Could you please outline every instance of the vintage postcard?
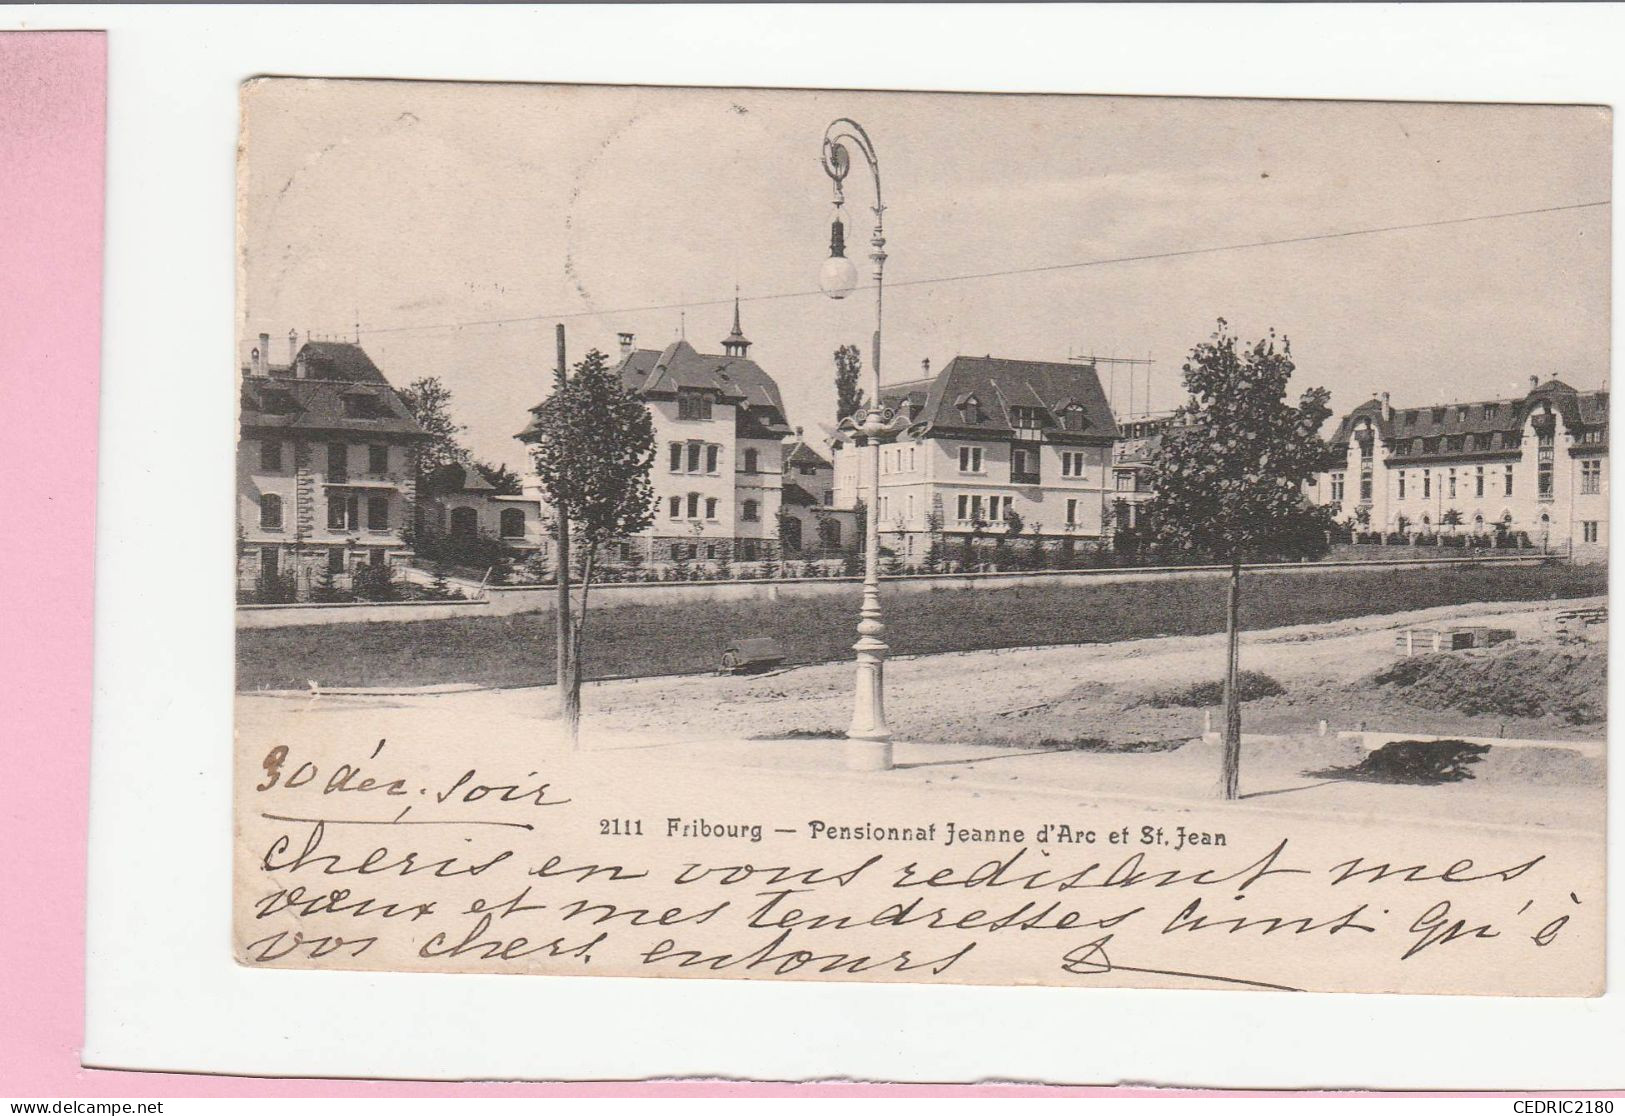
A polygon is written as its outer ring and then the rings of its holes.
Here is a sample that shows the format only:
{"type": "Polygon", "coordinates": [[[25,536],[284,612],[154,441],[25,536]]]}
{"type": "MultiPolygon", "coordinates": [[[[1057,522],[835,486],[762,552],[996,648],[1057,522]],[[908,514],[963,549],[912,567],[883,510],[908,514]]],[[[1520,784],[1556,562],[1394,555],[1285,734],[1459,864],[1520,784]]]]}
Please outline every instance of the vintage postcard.
{"type": "Polygon", "coordinates": [[[1604,974],[1611,118],[1606,108],[258,79],[242,87],[238,242],[234,957],[249,967],[431,972],[1580,997],[1602,994],[1604,974]]]}

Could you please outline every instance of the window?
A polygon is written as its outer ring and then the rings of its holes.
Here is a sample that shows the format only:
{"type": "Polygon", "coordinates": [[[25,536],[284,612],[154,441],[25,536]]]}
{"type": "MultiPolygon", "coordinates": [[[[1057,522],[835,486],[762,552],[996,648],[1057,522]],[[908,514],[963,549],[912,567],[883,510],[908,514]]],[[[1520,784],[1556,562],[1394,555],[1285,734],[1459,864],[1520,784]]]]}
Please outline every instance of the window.
{"type": "MultiPolygon", "coordinates": [[[[1343,502],[1345,493],[1345,475],[1341,472],[1333,472],[1330,476],[1330,486],[1331,502],[1339,504],[1343,502]]],[[[1119,490],[1127,490],[1120,480],[1127,474],[1119,474],[1120,482],[1118,486],[1119,490]]]]}
{"type": "Polygon", "coordinates": [[[524,538],[526,531],[524,510],[517,508],[506,508],[501,511],[499,518],[499,530],[502,538],[524,538]]]}
{"type": "Polygon", "coordinates": [[[1496,417],[1498,410],[1498,404],[1494,403],[1487,403],[1483,405],[1483,417],[1486,419],[1492,419],[1496,417]]]}
{"type": "Polygon", "coordinates": [[[1449,468],[1447,478],[1447,497],[1454,500],[1457,496],[1457,483],[1456,468],[1449,468]]]}
{"type": "Polygon", "coordinates": [[[983,472],[983,450],[979,447],[961,446],[959,450],[959,468],[961,472],[978,473],[983,472]]]}
{"type": "Polygon", "coordinates": [[[687,447],[687,472],[692,473],[697,473],[701,471],[701,456],[704,448],[701,442],[690,442],[687,447]]]}
{"type": "Polygon", "coordinates": [[[718,471],[720,446],[715,444],[708,444],[706,447],[706,472],[710,474],[716,474],[718,471]]]}
{"type": "Polygon", "coordinates": [[[1599,540],[1599,525],[1598,521],[1582,521],[1583,542],[1588,543],[1597,543],[1599,540]]]}
{"type": "Polygon", "coordinates": [[[378,417],[379,412],[375,398],[371,395],[347,394],[342,397],[343,412],[346,418],[357,418],[362,419],[378,417]]]}
{"type": "Polygon", "coordinates": [[[687,512],[688,518],[694,519],[699,517],[700,513],[700,502],[701,498],[698,493],[689,493],[687,497],[687,512]]]}
{"type": "Polygon", "coordinates": [[[260,463],[262,471],[276,472],[282,470],[282,443],[278,441],[261,441],[260,446],[260,463]]]}
{"type": "MultiPolygon", "coordinates": [[[[1134,491],[1135,487],[1133,471],[1129,470],[1118,470],[1115,474],[1115,487],[1117,491],[1134,491]]],[[[1336,491],[1340,494],[1333,498],[1340,500],[1341,482],[1341,474],[1334,474],[1334,483],[1337,487],[1336,491]]]]}
{"type": "Polygon", "coordinates": [[[1027,450],[1018,448],[1012,450],[1011,461],[1011,474],[1013,482],[1036,482],[1038,478],[1038,473],[1033,455],[1027,450]]]}
{"type": "Polygon", "coordinates": [[[281,530],[283,523],[282,498],[274,494],[262,494],[259,501],[260,527],[266,530],[281,530]]]}
{"type": "Polygon", "coordinates": [[[705,518],[709,520],[713,520],[717,519],[718,498],[710,497],[705,499],[705,518]]]}
{"type": "Polygon", "coordinates": [[[328,481],[335,483],[343,483],[348,479],[347,460],[347,445],[343,443],[330,443],[327,448],[328,470],[328,481]]]}
{"type": "Polygon", "coordinates": [[[1453,452],[1461,452],[1464,448],[1464,435],[1453,435],[1446,438],[1446,443],[1448,451],[1453,452]]]}
{"type": "Polygon", "coordinates": [[[709,397],[699,393],[691,392],[681,392],[678,397],[679,412],[678,416],[680,420],[708,420],[712,418],[712,401],[709,397]]]}
{"type": "Polygon", "coordinates": [[[1083,429],[1085,425],[1084,409],[1080,404],[1074,403],[1063,410],[1061,421],[1063,428],[1070,431],[1078,431],[1083,429]]]}
{"type": "Polygon", "coordinates": [[[368,472],[376,477],[388,473],[389,450],[386,444],[370,444],[368,448],[368,472]]]}
{"type": "Polygon", "coordinates": [[[682,471],[683,463],[683,443],[673,441],[669,446],[670,460],[669,471],[677,473],[682,471]]]}
{"type": "Polygon", "coordinates": [[[747,500],[743,502],[741,516],[743,520],[750,522],[756,522],[759,518],[759,505],[757,501],[753,500],[747,500]]]}
{"type": "Polygon", "coordinates": [[[1432,495],[1431,488],[1431,470],[1424,469],[1422,475],[1422,496],[1423,500],[1430,499],[1432,495]]]}
{"type": "Polygon", "coordinates": [[[914,522],[916,514],[916,494],[910,493],[906,496],[907,518],[910,523],[914,522]]]}
{"type": "Polygon", "coordinates": [[[453,537],[465,539],[471,539],[478,536],[478,513],[474,507],[463,506],[452,509],[450,516],[450,532],[453,537]]]}
{"type": "Polygon", "coordinates": [[[389,526],[389,503],[388,496],[369,496],[367,503],[367,527],[371,530],[387,530],[389,526]]]}
{"type": "Polygon", "coordinates": [[[1083,478],[1086,472],[1085,455],[1082,451],[1062,451],[1062,477],[1083,478]]]}
{"type": "Polygon", "coordinates": [[[1068,499],[1066,502],[1066,512],[1065,525],[1071,527],[1077,525],[1077,511],[1078,499],[1068,499]]]}
{"type": "Polygon", "coordinates": [[[1012,424],[1015,428],[1028,429],[1040,429],[1043,425],[1044,413],[1042,409],[1028,406],[1012,406],[1010,409],[1012,424]]]}
{"type": "Polygon", "coordinates": [[[988,518],[990,522],[997,523],[1003,522],[1010,512],[1013,498],[1009,496],[991,496],[987,498],[988,504],[988,518]]]}
{"type": "Polygon", "coordinates": [[[328,512],[327,526],[329,530],[342,531],[356,529],[359,525],[359,509],[357,497],[353,495],[330,494],[327,502],[328,512]]]}
{"type": "Polygon", "coordinates": [[[744,451],[744,471],[748,473],[754,473],[758,471],[759,454],[757,450],[753,448],[749,448],[744,451]]]}
{"type": "Polygon", "coordinates": [[[1513,484],[1514,468],[1512,464],[1508,464],[1504,466],[1504,495],[1509,496],[1513,495],[1513,484]]]}
{"type": "Polygon", "coordinates": [[[804,476],[812,476],[816,474],[817,470],[815,466],[802,464],[797,467],[799,473],[804,476]]]}
{"type": "Polygon", "coordinates": [[[341,574],[345,572],[346,566],[346,550],[342,547],[333,547],[328,549],[327,558],[327,571],[334,574],[341,574]]]}
{"type": "Polygon", "coordinates": [[[1406,498],[1407,480],[1405,471],[1402,470],[1397,473],[1397,498],[1402,501],[1406,498]]]}
{"type": "Polygon", "coordinates": [[[1581,485],[1580,490],[1582,494],[1598,494],[1600,491],[1601,459],[1586,459],[1581,461],[1581,485]]]}
{"type": "Polygon", "coordinates": [[[681,518],[681,505],[682,501],[680,496],[674,495],[669,497],[668,503],[669,511],[669,518],[673,519],[677,519],[681,518]]]}
{"type": "Polygon", "coordinates": [[[1474,478],[1474,493],[1475,497],[1482,498],[1485,494],[1485,468],[1481,465],[1475,467],[1474,478]]]}

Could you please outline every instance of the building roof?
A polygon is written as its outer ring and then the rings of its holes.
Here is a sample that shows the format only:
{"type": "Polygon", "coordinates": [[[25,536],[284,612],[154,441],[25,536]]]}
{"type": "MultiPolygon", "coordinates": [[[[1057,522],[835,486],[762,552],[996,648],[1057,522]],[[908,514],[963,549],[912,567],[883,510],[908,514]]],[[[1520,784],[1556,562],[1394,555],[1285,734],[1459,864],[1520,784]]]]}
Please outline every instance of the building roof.
{"type": "Polygon", "coordinates": [[[348,343],[307,341],[288,366],[266,365],[265,375],[252,375],[250,367],[243,366],[240,420],[242,427],[299,431],[428,437],[371,358],[357,345],[348,343]]]}
{"type": "Polygon", "coordinates": [[[1414,408],[1391,408],[1377,398],[1362,403],[1342,419],[1330,441],[1334,445],[1346,444],[1359,420],[1368,419],[1385,445],[1408,443],[1415,439],[1441,439],[1436,450],[1409,455],[1431,459],[1480,456],[1486,451],[1464,437],[1461,449],[1450,449],[1451,436],[1502,433],[1496,452],[1514,451],[1518,443],[1507,439],[1506,434],[1521,439],[1521,431],[1530,414],[1548,406],[1562,416],[1565,427],[1571,431],[1598,430],[1606,432],[1609,396],[1608,390],[1581,392],[1557,378],[1534,384],[1523,398],[1444,403],[1414,408]]]}
{"type": "Polygon", "coordinates": [[[786,469],[804,465],[824,469],[833,469],[832,464],[827,458],[805,441],[798,429],[796,440],[789,443],[784,460],[786,469]]]}
{"type": "Polygon", "coordinates": [[[450,462],[434,468],[424,479],[422,487],[425,495],[447,495],[455,493],[495,493],[495,488],[483,475],[477,467],[456,462],[450,462]]]}
{"type": "Polygon", "coordinates": [[[781,492],[781,502],[786,505],[809,507],[819,506],[819,501],[809,492],[797,483],[787,481],[783,484],[781,492]]]}
{"type": "Polygon", "coordinates": [[[924,433],[959,433],[987,437],[1011,436],[1016,427],[1012,417],[1012,407],[1038,409],[1043,429],[1050,433],[1111,442],[1117,435],[1116,423],[1094,367],[1086,363],[1033,361],[958,355],[931,378],[882,386],[881,403],[904,413],[924,433]],[[1081,428],[1069,430],[1062,427],[1062,412],[1073,405],[1081,410],[1081,428]]]}
{"type": "MultiPolygon", "coordinates": [[[[679,391],[709,392],[719,401],[739,408],[738,419],[752,437],[782,437],[791,433],[777,383],[752,360],[747,357],[698,353],[686,340],[678,340],[661,350],[635,349],[626,354],[616,369],[627,389],[645,398],[675,398],[679,391]]],[[[537,426],[534,416],[517,438],[529,441],[537,426]]]]}

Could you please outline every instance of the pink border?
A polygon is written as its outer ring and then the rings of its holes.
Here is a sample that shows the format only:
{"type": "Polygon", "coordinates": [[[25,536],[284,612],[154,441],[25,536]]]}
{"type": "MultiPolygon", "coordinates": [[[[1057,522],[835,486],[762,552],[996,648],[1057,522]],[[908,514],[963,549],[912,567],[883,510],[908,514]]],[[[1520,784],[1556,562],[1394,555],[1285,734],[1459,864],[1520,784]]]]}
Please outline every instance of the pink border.
{"type": "Polygon", "coordinates": [[[648,1096],[851,1097],[1284,1095],[1259,1092],[1009,1086],[803,1085],[698,1081],[527,1084],[249,1078],[82,1069],[78,1060],[83,1035],[85,871],[91,693],[92,595],[106,115],[106,34],[101,32],[0,32],[0,165],[23,172],[0,175],[0,300],[27,329],[0,329],[0,414],[15,416],[0,444],[2,518],[18,537],[52,538],[57,561],[22,568],[15,548],[0,547],[0,578],[9,630],[28,634],[0,664],[0,706],[12,720],[0,816],[0,847],[30,847],[31,858],[0,858],[0,895],[33,897],[29,903],[0,903],[0,941],[6,944],[0,982],[13,1009],[0,1018],[0,1044],[11,1067],[0,1093],[47,1098],[124,1097],[614,1097],[648,1096]]]}

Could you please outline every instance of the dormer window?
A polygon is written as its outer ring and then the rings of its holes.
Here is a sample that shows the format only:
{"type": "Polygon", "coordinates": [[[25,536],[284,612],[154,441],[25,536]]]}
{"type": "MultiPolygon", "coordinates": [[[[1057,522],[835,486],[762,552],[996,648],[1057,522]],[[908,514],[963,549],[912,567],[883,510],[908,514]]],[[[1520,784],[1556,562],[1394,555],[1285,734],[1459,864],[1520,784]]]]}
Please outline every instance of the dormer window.
{"type": "Polygon", "coordinates": [[[1498,404],[1494,403],[1487,403],[1483,405],[1483,417],[1486,419],[1492,419],[1496,417],[1498,410],[1498,404]]]}
{"type": "Polygon", "coordinates": [[[1064,408],[1061,414],[1062,427],[1066,430],[1073,431],[1081,431],[1086,427],[1087,423],[1083,406],[1077,403],[1072,403],[1064,408]]]}
{"type": "Polygon", "coordinates": [[[708,420],[712,418],[712,399],[703,393],[686,391],[678,394],[678,419],[683,420],[708,420]]]}
{"type": "Polygon", "coordinates": [[[1012,406],[1010,410],[1012,426],[1021,429],[1041,429],[1044,425],[1044,411],[1040,408],[1025,406],[1012,406]]]}
{"type": "Polygon", "coordinates": [[[1441,406],[1433,408],[1432,415],[1432,420],[1435,425],[1444,424],[1446,413],[1446,408],[1441,406]]]}
{"type": "Polygon", "coordinates": [[[971,393],[960,397],[955,403],[962,420],[971,423],[979,423],[983,421],[983,414],[978,398],[971,393]]]}

